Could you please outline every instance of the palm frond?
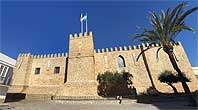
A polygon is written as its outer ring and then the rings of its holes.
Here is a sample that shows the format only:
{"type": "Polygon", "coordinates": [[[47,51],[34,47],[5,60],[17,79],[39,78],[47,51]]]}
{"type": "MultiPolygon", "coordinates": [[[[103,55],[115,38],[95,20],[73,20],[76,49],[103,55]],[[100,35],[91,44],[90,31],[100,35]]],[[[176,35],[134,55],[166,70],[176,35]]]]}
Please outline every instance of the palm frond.
{"type": "Polygon", "coordinates": [[[143,32],[139,34],[135,34],[133,38],[134,41],[139,41],[137,42],[141,41],[139,42],[143,41],[145,42],[154,41],[158,41],[159,40],[158,37],[157,33],[153,30],[150,30],[146,28],[141,27],[141,28],[139,26],[139,29],[142,29],[143,31],[143,32]]]}
{"type": "Polygon", "coordinates": [[[182,22],[185,18],[186,17],[190,14],[195,11],[198,11],[198,7],[193,7],[195,8],[192,8],[181,15],[177,22],[176,23],[176,24],[180,24],[180,22],[182,22]]]}
{"type": "Polygon", "coordinates": [[[161,33],[163,29],[162,24],[161,26],[160,20],[156,13],[154,12],[150,14],[152,15],[152,16],[151,20],[150,20],[153,27],[158,33],[158,34],[162,34],[161,33]]]}
{"type": "Polygon", "coordinates": [[[187,2],[183,2],[185,3],[180,4],[173,10],[172,15],[172,21],[169,28],[169,32],[171,32],[172,29],[176,24],[177,19],[178,21],[179,15],[180,17],[184,9],[184,6],[188,5],[187,4],[187,2]]]}
{"type": "Polygon", "coordinates": [[[184,25],[178,25],[180,26],[176,26],[173,28],[171,33],[175,34],[173,33],[184,30],[192,31],[193,32],[194,31],[192,27],[184,25]]]}
{"type": "Polygon", "coordinates": [[[161,11],[161,23],[164,24],[165,14],[165,13],[162,9],[161,11]]]}
{"type": "Polygon", "coordinates": [[[178,15],[178,13],[179,15],[182,9],[183,11],[184,6],[185,6],[189,3],[186,2],[184,2],[180,4],[173,9],[170,15],[170,19],[172,20],[174,16],[178,15]]]}
{"type": "Polygon", "coordinates": [[[165,14],[165,18],[163,22],[163,30],[164,28],[163,33],[166,35],[167,32],[165,31],[168,30],[169,25],[168,22],[169,18],[168,20],[169,17],[168,17],[170,13],[171,9],[169,8],[168,8],[165,14]]]}
{"type": "Polygon", "coordinates": [[[190,27],[185,24],[184,19],[193,12],[198,10],[198,7],[191,8],[190,10],[185,11],[184,8],[187,4],[187,2],[184,2],[178,5],[173,9],[172,10],[169,8],[165,11],[161,10],[161,14],[159,15],[155,12],[151,12],[151,17],[149,20],[152,27],[152,29],[142,28],[138,28],[142,30],[143,31],[139,34],[136,34],[134,38],[134,41],[141,42],[155,43],[159,43],[159,41],[162,45],[162,48],[166,47],[170,47],[173,45],[170,43],[175,43],[174,40],[174,39],[180,32],[184,30],[193,31],[193,28],[190,27]]]}

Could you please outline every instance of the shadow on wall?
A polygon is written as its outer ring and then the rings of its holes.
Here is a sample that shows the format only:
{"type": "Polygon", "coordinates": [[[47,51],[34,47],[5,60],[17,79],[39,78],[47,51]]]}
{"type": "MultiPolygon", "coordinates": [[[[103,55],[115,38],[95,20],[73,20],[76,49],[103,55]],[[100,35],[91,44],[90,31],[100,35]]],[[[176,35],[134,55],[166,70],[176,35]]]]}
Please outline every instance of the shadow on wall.
{"type": "MultiPolygon", "coordinates": [[[[189,106],[189,100],[185,93],[181,93],[177,92],[177,88],[173,86],[173,83],[178,83],[182,82],[179,80],[181,80],[178,76],[178,74],[174,73],[171,71],[166,70],[160,74],[158,78],[158,80],[162,83],[167,83],[167,85],[171,86],[174,92],[175,93],[162,93],[156,90],[158,89],[151,87],[147,89],[146,93],[142,93],[138,95],[137,100],[138,103],[151,104],[155,106],[161,110],[168,109],[176,109],[181,108],[185,110],[191,110],[189,109],[197,110],[197,109],[196,105],[195,107],[189,106]]],[[[192,92],[194,99],[197,99],[198,93],[198,91],[192,92]]],[[[183,72],[184,79],[186,82],[190,82],[190,79],[186,77],[184,73],[183,72]]]]}

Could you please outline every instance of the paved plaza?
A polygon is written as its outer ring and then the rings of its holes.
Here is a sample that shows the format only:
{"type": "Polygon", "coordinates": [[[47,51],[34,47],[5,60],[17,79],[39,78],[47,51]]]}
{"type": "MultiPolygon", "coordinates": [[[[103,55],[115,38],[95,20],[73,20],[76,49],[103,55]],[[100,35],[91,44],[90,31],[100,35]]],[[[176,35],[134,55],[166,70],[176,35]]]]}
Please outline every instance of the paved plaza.
{"type": "Polygon", "coordinates": [[[112,103],[91,103],[93,104],[86,103],[88,104],[82,103],[81,104],[79,103],[75,104],[69,103],[66,101],[35,101],[21,100],[23,101],[4,103],[6,104],[1,104],[0,109],[1,110],[197,110],[197,107],[192,107],[186,106],[185,101],[179,102],[156,102],[152,104],[140,103],[136,103],[136,102],[128,104],[124,103],[120,104],[116,103],[112,104],[112,103]]]}

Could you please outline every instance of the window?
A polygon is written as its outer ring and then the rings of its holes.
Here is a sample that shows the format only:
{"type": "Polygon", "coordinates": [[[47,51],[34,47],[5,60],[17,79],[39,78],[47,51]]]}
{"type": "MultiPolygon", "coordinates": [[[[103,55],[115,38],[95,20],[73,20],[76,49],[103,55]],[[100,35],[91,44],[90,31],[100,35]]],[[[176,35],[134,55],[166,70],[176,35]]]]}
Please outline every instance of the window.
{"type": "Polygon", "coordinates": [[[5,77],[6,76],[8,67],[4,66],[4,69],[2,73],[1,74],[2,77],[5,77]]]}
{"type": "Polygon", "coordinates": [[[3,70],[4,66],[0,64],[0,76],[3,70]]]}
{"type": "Polygon", "coordinates": [[[40,74],[40,68],[36,68],[35,70],[35,74],[40,74]]]}
{"type": "Polygon", "coordinates": [[[60,73],[60,67],[55,67],[54,72],[56,74],[60,73]]]}
{"type": "Polygon", "coordinates": [[[120,55],[118,58],[118,64],[119,68],[125,67],[125,63],[124,58],[120,55]]]}
{"type": "Polygon", "coordinates": [[[6,77],[9,67],[8,67],[4,65],[0,64],[0,77],[6,77]]]}

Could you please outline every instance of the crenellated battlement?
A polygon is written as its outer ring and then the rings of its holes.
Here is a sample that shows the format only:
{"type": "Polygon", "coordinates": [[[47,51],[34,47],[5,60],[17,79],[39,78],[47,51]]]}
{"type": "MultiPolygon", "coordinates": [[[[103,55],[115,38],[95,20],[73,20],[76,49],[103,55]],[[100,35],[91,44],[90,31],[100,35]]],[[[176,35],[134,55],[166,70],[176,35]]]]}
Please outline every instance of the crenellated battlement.
{"type": "Polygon", "coordinates": [[[70,39],[83,38],[94,36],[92,34],[92,32],[86,33],[88,32],[83,32],[85,33],[78,33],[80,34],[74,33],[76,34],[70,34],[69,37],[70,39]]]}
{"type": "Polygon", "coordinates": [[[68,54],[66,53],[62,53],[48,54],[34,55],[30,53],[20,53],[18,57],[30,57],[35,59],[46,58],[50,58],[63,57],[68,57],[68,54]]]}
{"type": "Polygon", "coordinates": [[[30,56],[31,57],[32,56],[31,53],[19,53],[18,57],[29,57],[30,56]]]}
{"type": "MultiPolygon", "coordinates": [[[[143,43],[139,45],[127,46],[120,47],[122,46],[112,48],[112,47],[110,48],[94,49],[94,52],[97,53],[104,53],[109,52],[124,51],[129,51],[133,50],[140,49],[141,45],[142,46],[145,48],[149,46],[150,45],[152,47],[158,47],[162,45],[158,43],[155,44],[143,43]]],[[[44,58],[49,58],[64,57],[68,57],[68,54],[66,53],[62,53],[48,54],[34,55],[30,53],[21,53],[20,52],[19,57],[30,57],[35,59],[44,58]]],[[[181,42],[175,42],[177,43],[173,44],[175,46],[182,45],[181,42]]]]}
{"type": "MultiPolygon", "coordinates": [[[[95,48],[94,52],[97,53],[104,53],[109,52],[124,51],[129,51],[133,50],[140,49],[141,45],[144,49],[145,48],[149,46],[154,47],[158,47],[162,45],[159,43],[151,44],[147,43],[143,43],[139,45],[127,46],[122,46],[124,47],[119,46],[121,47],[107,48],[98,49],[96,50],[95,48]]],[[[173,46],[181,45],[181,42],[175,42],[177,43],[173,44],[173,46]]]]}

